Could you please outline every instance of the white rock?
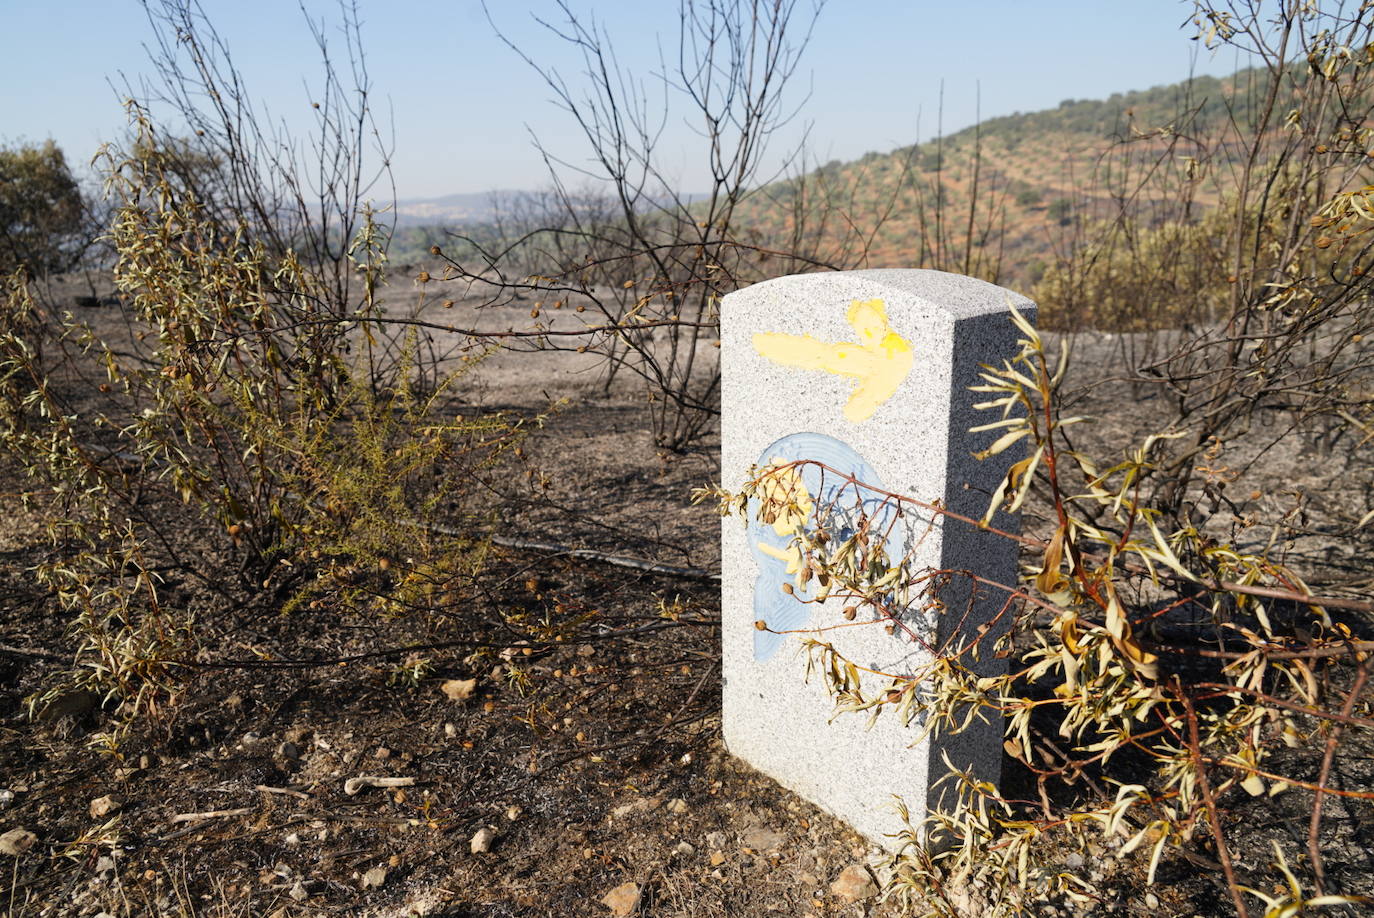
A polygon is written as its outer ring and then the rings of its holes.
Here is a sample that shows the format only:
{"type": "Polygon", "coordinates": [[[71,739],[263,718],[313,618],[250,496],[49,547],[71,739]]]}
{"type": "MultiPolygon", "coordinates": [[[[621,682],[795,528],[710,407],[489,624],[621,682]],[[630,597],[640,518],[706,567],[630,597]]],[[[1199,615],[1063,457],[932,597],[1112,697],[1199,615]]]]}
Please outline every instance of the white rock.
{"type": "Polygon", "coordinates": [[[627,882],[611,890],[600,900],[615,916],[628,916],[634,913],[638,909],[642,895],[641,887],[633,882],[627,882]]]}
{"type": "Polygon", "coordinates": [[[471,697],[475,691],[477,683],[476,678],[463,680],[455,679],[446,680],[440,687],[444,695],[451,701],[460,702],[464,701],[471,697]]]}
{"type": "Polygon", "coordinates": [[[29,850],[37,841],[37,837],[32,833],[21,827],[7,831],[0,836],[0,854],[17,857],[29,850]]]}
{"type": "Polygon", "coordinates": [[[490,852],[497,838],[497,832],[493,827],[483,826],[470,838],[470,850],[472,854],[481,854],[490,852]]]}
{"type": "Polygon", "coordinates": [[[851,903],[874,897],[878,894],[879,889],[866,867],[860,864],[853,864],[844,869],[831,884],[830,892],[844,903],[851,903]]]}
{"type": "Polygon", "coordinates": [[[114,795],[106,795],[91,800],[89,807],[89,813],[92,818],[102,819],[119,811],[122,806],[122,801],[114,795]]]}
{"type": "Polygon", "coordinates": [[[618,820],[626,818],[634,814],[647,809],[656,802],[653,798],[643,797],[620,805],[612,809],[611,814],[613,818],[618,820]]]}
{"type": "Polygon", "coordinates": [[[741,838],[741,846],[757,851],[768,851],[780,847],[786,840],[786,835],[758,825],[745,831],[741,838]]]}

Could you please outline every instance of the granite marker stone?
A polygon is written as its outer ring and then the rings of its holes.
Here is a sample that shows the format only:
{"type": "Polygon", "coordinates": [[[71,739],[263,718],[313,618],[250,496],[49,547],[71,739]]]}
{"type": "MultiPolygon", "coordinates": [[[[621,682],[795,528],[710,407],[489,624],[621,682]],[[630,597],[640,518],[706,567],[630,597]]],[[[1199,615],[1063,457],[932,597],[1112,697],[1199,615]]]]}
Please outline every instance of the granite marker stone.
{"type": "MultiPolygon", "coordinates": [[[[722,302],[722,479],[727,490],[741,490],[750,467],[804,459],[822,462],[840,476],[809,465],[797,466],[798,512],[765,522],[723,519],[722,618],[725,741],[731,752],[887,848],[897,848],[895,836],[906,827],[892,802],[899,796],[916,826],[943,791],[932,788],[947,772],[942,756],[994,783],[1001,777],[1002,724],[982,723],[953,737],[915,743],[922,730],[886,713],[869,730],[867,713],[833,716],[834,703],[818,675],[807,682],[800,638],[810,629],[840,621],[842,599],[798,603],[815,594],[816,584],[786,593],[799,563],[791,540],[817,507],[839,506],[848,495],[859,514],[860,495],[842,475],[978,518],[1016,454],[1014,449],[981,463],[971,454],[990,445],[996,432],[971,434],[968,428],[997,419],[974,410],[979,367],[1013,357],[1018,337],[1008,309],[1034,319],[1035,305],[1023,296],[973,278],[925,270],[869,270],[781,277],[731,293],[722,302]]],[[[898,520],[889,503],[863,491],[863,514],[889,534],[890,557],[911,553],[912,569],[968,570],[1003,584],[1016,581],[1014,543],[969,526],[905,509],[898,520]]],[[[815,633],[859,666],[908,676],[930,658],[919,642],[876,625],[815,633]]],[[[933,620],[911,611],[901,617],[929,646],[949,637],[963,613],[933,620]]],[[[996,616],[1006,597],[988,594],[978,596],[960,631],[969,634],[996,616]]],[[[947,609],[965,609],[970,595],[968,579],[958,576],[941,594],[947,609]]],[[[1005,672],[1005,664],[984,653],[979,673],[1005,672]]],[[[886,679],[864,676],[864,695],[886,686],[886,679]]],[[[1018,520],[999,513],[995,527],[1015,530],[1018,520]]]]}

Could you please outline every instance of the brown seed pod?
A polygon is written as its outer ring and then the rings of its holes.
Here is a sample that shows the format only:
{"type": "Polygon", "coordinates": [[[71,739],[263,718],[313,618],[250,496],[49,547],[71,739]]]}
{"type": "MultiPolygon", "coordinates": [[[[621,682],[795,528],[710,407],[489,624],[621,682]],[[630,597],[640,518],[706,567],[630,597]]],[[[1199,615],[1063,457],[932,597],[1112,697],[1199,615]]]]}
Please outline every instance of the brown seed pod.
{"type": "Polygon", "coordinates": [[[754,622],[754,626],[756,630],[761,631],[767,631],[767,624],[764,620],[760,619],[754,622]]]}

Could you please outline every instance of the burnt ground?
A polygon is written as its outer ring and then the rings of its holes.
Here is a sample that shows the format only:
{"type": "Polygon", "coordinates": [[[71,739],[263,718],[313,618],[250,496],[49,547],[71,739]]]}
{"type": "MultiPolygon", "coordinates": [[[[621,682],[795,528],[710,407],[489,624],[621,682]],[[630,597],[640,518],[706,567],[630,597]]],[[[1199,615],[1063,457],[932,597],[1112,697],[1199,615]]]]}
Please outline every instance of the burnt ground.
{"type": "MultiPolygon", "coordinates": [[[[471,601],[578,626],[553,646],[523,647],[457,607],[417,621],[340,608],[284,614],[264,602],[226,609],[184,585],[207,648],[181,668],[179,693],[114,748],[98,742],[116,714],[91,697],[70,696],[52,716],[31,719],[24,701],[69,664],[64,622],[30,571],[51,549],[34,512],[23,506],[24,483],[6,469],[0,495],[0,747],[0,832],[23,826],[38,842],[17,858],[0,854],[0,904],[7,917],[98,915],[300,916],[339,915],[543,916],[612,914],[601,898],[631,881],[643,889],[639,913],[658,916],[897,915],[896,902],[844,902],[829,887],[845,867],[878,854],[863,838],[730,757],[720,742],[718,591],[710,578],[649,573],[530,544],[589,548],[708,571],[718,565],[718,523],[711,507],[690,505],[689,491],[717,478],[715,440],[686,457],[663,457],[650,445],[640,393],[628,385],[603,392],[576,358],[504,355],[486,367],[467,394],[470,405],[542,408],[546,393],[570,398],[530,443],[531,462],[548,476],[539,498],[508,505],[499,532],[527,547],[497,547],[471,601]],[[398,787],[345,787],[359,776],[414,779],[398,787]],[[475,679],[470,697],[451,699],[446,682],[475,679]],[[495,833],[489,852],[473,853],[472,839],[484,827],[495,833]],[[91,803],[108,795],[118,807],[100,816],[91,803]]],[[[1085,908],[1046,904],[1041,914],[1213,915],[1230,913],[1229,898],[1206,852],[1166,856],[1156,887],[1144,889],[1145,851],[1118,858],[1113,840],[1094,844],[1087,863],[1064,858],[1091,883],[1097,900],[1085,908]]],[[[1263,874],[1275,839],[1297,864],[1312,796],[1294,789],[1275,798],[1227,800],[1235,854],[1250,876],[1263,874]]],[[[1333,887],[1374,895],[1370,802],[1329,799],[1324,844],[1333,887]]],[[[1258,456],[1234,489],[1278,506],[1316,474],[1322,446],[1296,441],[1258,456]]],[[[1105,448],[1147,428],[1152,406],[1097,378],[1081,404],[1108,419],[1084,442],[1105,448]]],[[[1354,745],[1340,755],[1335,774],[1344,790],[1374,790],[1374,755],[1354,745]]],[[[1316,543],[1310,558],[1331,560],[1354,591],[1367,590],[1368,561],[1334,556],[1316,543]]],[[[1086,341],[1079,358],[1086,381],[1111,363],[1111,343],[1086,341]]],[[[1029,775],[1008,759],[1007,791],[1025,799],[1036,793],[1029,775]]],[[[1293,750],[1275,764],[1313,778],[1312,750],[1293,750]]],[[[1353,501],[1327,488],[1311,501],[1353,501]]]]}

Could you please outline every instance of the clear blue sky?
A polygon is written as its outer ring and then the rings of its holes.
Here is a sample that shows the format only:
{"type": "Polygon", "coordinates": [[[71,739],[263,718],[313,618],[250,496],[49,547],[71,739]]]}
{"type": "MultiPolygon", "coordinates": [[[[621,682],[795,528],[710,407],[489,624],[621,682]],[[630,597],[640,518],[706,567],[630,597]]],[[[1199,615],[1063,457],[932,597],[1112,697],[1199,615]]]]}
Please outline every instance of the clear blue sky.
{"type": "MultiPolygon", "coordinates": [[[[1191,0],[829,0],[793,87],[797,102],[812,88],[801,117],[811,122],[810,147],[818,160],[847,159],[928,138],[934,133],[942,79],[945,131],[961,129],[975,120],[975,87],[980,85],[983,117],[1055,106],[1064,98],[1094,98],[1179,80],[1190,72],[1221,74],[1237,65],[1226,51],[1215,57],[1191,39],[1191,0]]],[[[530,143],[527,125],[570,160],[585,158],[585,147],[543,83],[495,37],[478,0],[359,0],[370,70],[383,110],[391,109],[397,147],[393,163],[399,196],[408,198],[505,188],[536,188],[546,183],[544,165],[530,143]]],[[[107,80],[146,73],[149,26],[136,0],[0,0],[0,19],[6,35],[0,60],[0,141],[55,139],[73,162],[86,162],[102,141],[116,137],[125,123],[119,97],[107,80]]],[[[274,116],[304,133],[312,121],[307,84],[315,79],[317,58],[300,10],[292,0],[205,0],[205,8],[229,43],[251,92],[265,101],[274,116]]],[[[676,0],[568,0],[574,9],[595,11],[626,63],[648,74],[656,62],[656,45],[675,42],[676,0]]],[[[566,46],[533,23],[530,15],[557,16],[553,0],[489,0],[493,19],[511,38],[575,83],[581,63],[566,46]]],[[[702,180],[690,165],[691,134],[681,129],[665,140],[667,153],[681,162],[682,186],[689,190],[702,180]]],[[[327,0],[305,0],[306,9],[337,21],[337,5],[327,0]]]]}

